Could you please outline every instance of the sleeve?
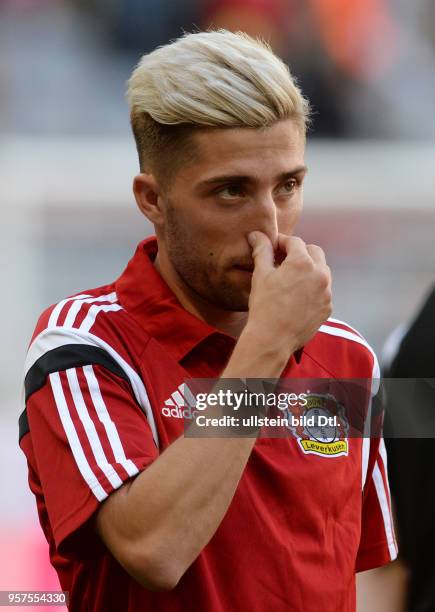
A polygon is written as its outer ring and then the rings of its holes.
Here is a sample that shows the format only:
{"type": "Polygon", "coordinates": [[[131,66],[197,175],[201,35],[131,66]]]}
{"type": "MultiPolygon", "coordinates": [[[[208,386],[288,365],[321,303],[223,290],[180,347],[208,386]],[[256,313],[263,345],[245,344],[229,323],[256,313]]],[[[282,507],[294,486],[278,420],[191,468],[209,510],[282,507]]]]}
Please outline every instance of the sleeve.
{"type": "Polygon", "coordinates": [[[365,438],[363,442],[363,454],[368,453],[368,466],[365,484],[363,491],[361,537],[356,563],[356,571],[360,572],[387,564],[396,558],[398,550],[394,530],[391,508],[391,502],[387,471],[387,458],[383,438],[365,438]]]}
{"type": "MultiPolygon", "coordinates": [[[[146,415],[136,401],[129,382],[100,364],[89,363],[62,370],[47,373],[44,382],[28,398],[26,404],[29,428],[38,475],[41,483],[44,501],[57,551],[63,556],[75,556],[85,540],[89,541],[89,521],[103,500],[129,479],[134,477],[159,455],[146,415]]],[[[99,544],[95,535],[91,545],[99,544]]]]}

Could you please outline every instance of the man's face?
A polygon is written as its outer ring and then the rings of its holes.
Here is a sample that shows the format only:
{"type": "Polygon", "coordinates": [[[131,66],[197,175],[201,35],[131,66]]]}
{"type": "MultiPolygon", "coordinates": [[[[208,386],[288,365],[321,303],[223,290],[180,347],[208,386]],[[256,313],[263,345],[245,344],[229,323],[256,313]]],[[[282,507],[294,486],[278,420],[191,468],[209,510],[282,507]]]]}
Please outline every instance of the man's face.
{"type": "Polygon", "coordinates": [[[193,135],[198,162],[181,167],[176,174],[162,199],[165,222],[157,229],[160,250],[165,249],[169,261],[181,282],[192,292],[207,302],[227,311],[247,311],[253,265],[247,235],[255,229],[265,233],[276,247],[278,233],[292,235],[302,207],[303,195],[302,184],[305,173],[304,158],[305,139],[301,130],[292,120],[285,120],[263,129],[204,129],[193,135]]]}

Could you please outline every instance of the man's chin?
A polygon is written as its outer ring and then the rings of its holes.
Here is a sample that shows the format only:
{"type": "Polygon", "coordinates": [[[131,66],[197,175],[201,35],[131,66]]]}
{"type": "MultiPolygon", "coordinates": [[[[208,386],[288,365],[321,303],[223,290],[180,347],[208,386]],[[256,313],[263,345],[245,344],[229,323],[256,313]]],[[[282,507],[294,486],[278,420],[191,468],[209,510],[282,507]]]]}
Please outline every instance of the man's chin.
{"type": "Polygon", "coordinates": [[[249,308],[249,304],[250,286],[243,290],[240,286],[232,286],[230,287],[226,286],[217,293],[214,300],[213,300],[215,304],[224,310],[235,312],[247,312],[249,308]]]}
{"type": "Polygon", "coordinates": [[[237,302],[239,303],[233,302],[232,304],[222,305],[223,309],[229,312],[248,312],[249,309],[248,302],[244,301],[246,302],[237,302]]]}

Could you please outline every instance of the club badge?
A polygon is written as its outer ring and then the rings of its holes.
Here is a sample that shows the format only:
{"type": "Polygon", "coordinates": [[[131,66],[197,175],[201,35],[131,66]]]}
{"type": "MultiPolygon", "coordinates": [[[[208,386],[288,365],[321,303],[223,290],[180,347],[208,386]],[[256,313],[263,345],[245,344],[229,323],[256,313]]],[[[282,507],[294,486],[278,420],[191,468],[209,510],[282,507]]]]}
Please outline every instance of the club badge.
{"type": "Polygon", "coordinates": [[[330,394],[307,394],[306,399],[306,405],[299,408],[292,408],[287,411],[290,430],[296,438],[301,449],[306,454],[313,454],[324,457],[348,456],[349,442],[348,436],[349,425],[345,415],[344,407],[330,394]]]}

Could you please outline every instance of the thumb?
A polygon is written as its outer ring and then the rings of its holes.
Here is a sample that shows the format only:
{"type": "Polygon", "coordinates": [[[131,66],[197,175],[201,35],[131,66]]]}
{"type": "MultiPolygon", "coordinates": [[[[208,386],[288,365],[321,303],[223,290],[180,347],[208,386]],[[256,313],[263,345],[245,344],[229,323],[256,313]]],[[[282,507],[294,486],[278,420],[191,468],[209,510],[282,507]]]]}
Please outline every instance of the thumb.
{"type": "Polygon", "coordinates": [[[255,268],[269,269],[274,267],[274,252],[272,244],[267,235],[259,231],[254,231],[249,233],[248,237],[248,241],[252,249],[252,255],[254,262],[255,268]]]}

